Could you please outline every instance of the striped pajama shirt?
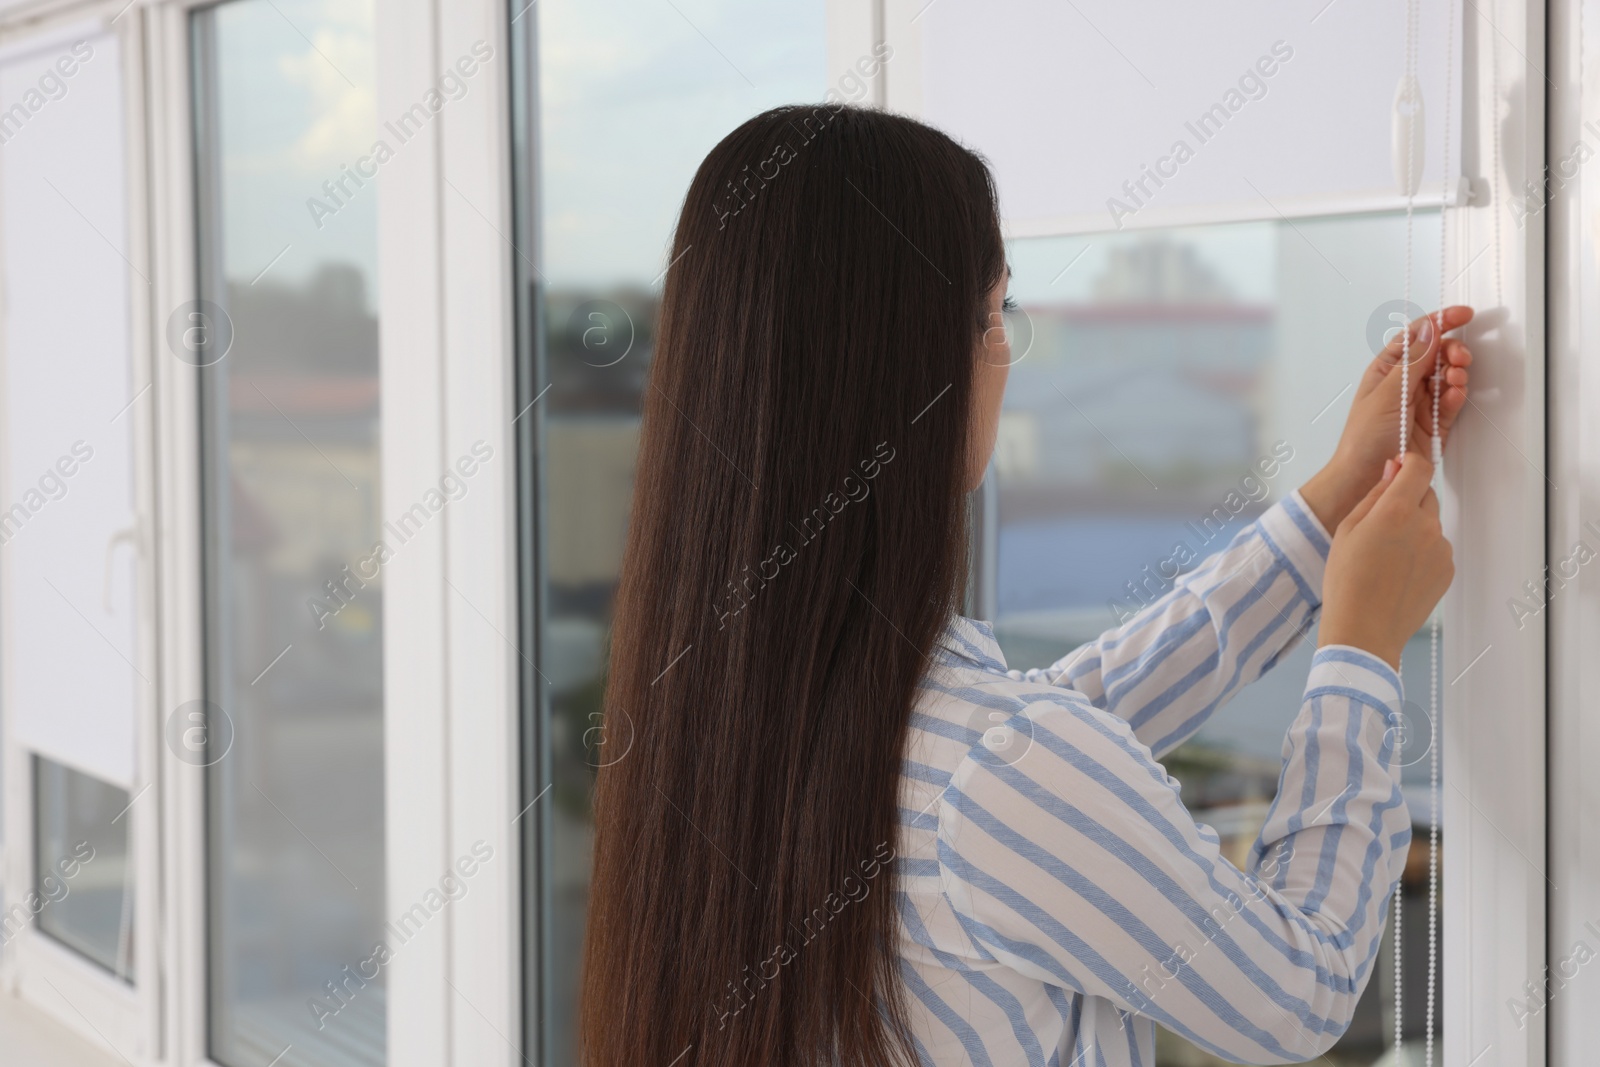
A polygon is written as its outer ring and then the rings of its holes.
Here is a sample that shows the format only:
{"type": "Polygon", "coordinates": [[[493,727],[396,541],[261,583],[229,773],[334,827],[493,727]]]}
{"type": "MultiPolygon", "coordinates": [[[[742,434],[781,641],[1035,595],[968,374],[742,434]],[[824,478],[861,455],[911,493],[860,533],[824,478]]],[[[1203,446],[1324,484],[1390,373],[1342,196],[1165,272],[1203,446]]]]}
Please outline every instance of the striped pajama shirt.
{"type": "Polygon", "coordinates": [[[1156,1023],[1232,1062],[1275,1063],[1315,1058],[1343,1033],[1374,966],[1390,897],[1412,832],[1399,781],[1400,680],[1388,664],[1354,647],[1330,646],[1316,652],[1301,708],[1287,730],[1278,792],[1243,871],[1224,858],[1216,831],[1195,822],[1158,758],[1195,733],[1221,703],[1275,664],[1315,616],[1330,538],[1297,494],[1274,506],[1140,614],[1043,670],[1009,671],[988,625],[957,616],[941,640],[916,702],[901,782],[897,880],[902,976],[918,1054],[924,1064],[1153,1067],[1156,1023]]]}

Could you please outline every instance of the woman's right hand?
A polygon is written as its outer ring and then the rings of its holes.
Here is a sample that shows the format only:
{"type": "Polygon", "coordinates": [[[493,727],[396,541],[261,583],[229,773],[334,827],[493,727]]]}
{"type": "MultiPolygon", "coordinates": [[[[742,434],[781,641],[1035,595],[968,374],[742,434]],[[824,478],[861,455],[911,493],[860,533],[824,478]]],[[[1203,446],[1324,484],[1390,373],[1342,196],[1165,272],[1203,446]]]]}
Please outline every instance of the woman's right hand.
{"type": "Polygon", "coordinates": [[[1424,622],[1449,586],[1454,574],[1453,549],[1442,533],[1437,496],[1429,485],[1434,467],[1420,454],[1410,453],[1403,465],[1387,460],[1382,478],[1336,529],[1325,572],[1319,646],[1345,645],[1363,649],[1386,661],[1398,671],[1403,647],[1424,622]]]}

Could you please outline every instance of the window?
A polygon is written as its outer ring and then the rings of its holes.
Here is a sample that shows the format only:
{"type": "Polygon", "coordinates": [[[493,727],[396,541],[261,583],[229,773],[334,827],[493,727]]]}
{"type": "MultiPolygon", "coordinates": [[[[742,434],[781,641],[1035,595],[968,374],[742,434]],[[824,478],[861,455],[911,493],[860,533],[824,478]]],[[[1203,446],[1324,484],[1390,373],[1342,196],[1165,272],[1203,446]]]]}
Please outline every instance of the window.
{"type": "Polygon", "coordinates": [[[376,189],[361,177],[378,134],[373,108],[372,13],[369,6],[286,0],[236,0],[192,15],[200,298],[188,328],[212,331],[212,345],[197,355],[203,422],[206,649],[206,748],[194,761],[206,765],[210,1056],[228,1067],[261,1067],[293,1045],[293,1063],[342,1066],[385,1062],[385,981],[371,954],[385,920],[382,577],[372,551],[379,538],[379,392],[376,302],[376,189]]]}
{"type": "MultiPolygon", "coordinates": [[[[1172,588],[1173,578],[1221,548],[1251,519],[1314,474],[1334,450],[1357,380],[1402,313],[1404,216],[1370,215],[1011,242],[1014,353],[994,463],[998,534],[992,566],[996,633],[1012,667],[1041,666],[1110,628],[1172,588]]],[[[1285,731],[1298,709],[1315,642],[1313,637],[1217,712],[1199,734],[1164,759],[1194,817],[1216,829],[1230,858],[1242,866],[1276,792],[1285,731]]],[[[1404,883],[1404,1037],[1418,1057],[1425,1026],[1428,775],[1428,634],[1409,644],[1403,662],[1408,730],[1402,742],[1403,786],[1416,826],[1404,883]]],[[[1338,1067],[1373,1065],[1394,1041],[1392,923],[1352,1025],[1327,1058],[1338,1067]]],[[[1220,1062],[1162,1029],[1157,1053],[1162,1067],[1209,1067],[1220,1062]]],[[[1431,311],[1438,294],[1437,259],[1418,255],[1412,301],[1431,311]]],[[[1439,219],[1436,212],[1415,218],[1416,247],[1438,249],[1439,219]]]]}
{"type": "Polygon", "coordinates": [[[38,826],[35,861],[35,891],[44,903],[38,910],[39,929],[125,980],[133,980],[133,891],[126,816],[130,799],[127,792],[43,757],[34,756],[35,808],[38,826]]]}
{"type": "Polygon", "coordinates": [[[131,131],[140,125],[142,103],[128,87],[140,60],[122,26],[43,16],[0,48],[0,338],[4,364],[0,371],[0,685],[4,707],[7,871],[1,940],[12,987],[97,1030],[130,1056],[150,1051],[145,1016],[159,997],[159,890],[154,842],[160,809],[149,797],[155,766],[146,728],[159,709],[149,461],[148,343],[142,304],[150,274],[131,131]]]}
{"type": "Polygon", "coordinates": [[[542,0],[518,20],[537,21],[537,41],[519,59],[537,121],[525,114],[518,128],[529,137],[517,205],[542,254],[537,275],[519,258],[522,330],[521,391],[515,409],[537,413],[522,420],[524,481],[533,494],[522,520],[532,533],[524,559],[529,633],[539,672],[525,672],[529,779],[524,804],[548,793],[524,825],[540,895],[530,896],[529,1031],[544,1043],[543,1063],[573,1065],[576,986],[590,863],[589,800],[596,768],[626,751],[627,724],[600,722],[611,607],[626,531],[643,388],[670,231],[693,172],[710,148],[744,119],[776,104],[822,99],[827,89],[824,10],[818,2],[777,7],[718,0],[645,8],[621,1],[542,0]]]}

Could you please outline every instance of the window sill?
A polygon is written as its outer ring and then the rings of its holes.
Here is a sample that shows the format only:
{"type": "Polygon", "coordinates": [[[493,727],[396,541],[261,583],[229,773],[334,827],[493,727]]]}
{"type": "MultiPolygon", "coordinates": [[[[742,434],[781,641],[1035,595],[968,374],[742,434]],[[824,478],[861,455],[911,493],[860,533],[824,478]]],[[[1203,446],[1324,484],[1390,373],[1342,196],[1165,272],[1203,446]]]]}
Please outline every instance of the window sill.
{"type": "Polygon", "coordinates": [[[80,1037],[37,1007],[8,994],[0,994],[0,1047],[6,1050],[5,1062],[32,1067],[119,1067],[120,1061],[113,1055],[80,1037]]]}

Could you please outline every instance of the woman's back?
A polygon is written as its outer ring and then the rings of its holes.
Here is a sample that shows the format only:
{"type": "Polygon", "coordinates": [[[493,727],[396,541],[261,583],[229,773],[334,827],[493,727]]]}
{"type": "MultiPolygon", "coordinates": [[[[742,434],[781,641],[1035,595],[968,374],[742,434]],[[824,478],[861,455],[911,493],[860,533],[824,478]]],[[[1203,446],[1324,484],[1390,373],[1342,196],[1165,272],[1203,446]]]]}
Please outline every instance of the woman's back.
{"type": "Polygon", "coordinates": [[[1328,539],[1296,496],[1270,510],[1143,614],[1042,671],[1009,672],[988,626],[957,617],[942,638],[915,712],[902,776],[897,847],[902,959],[918,1050],[925,1064],[1154,1064],[1155,1021],[1220,1056],[1246,1062],[1281,1062],[1319,1056],[1345,1031],[1375,957],[1389,889],[1400,874],[1411,825],[1401,798],[1392,726],[1399,713],[1398,677],[1377,658],[1350,649],[1319,652],[1301,717],[1291,731],[1283,785],[1244,873],[1223,858],[1215,832],[1193,821],[1156,756],[1193,734],[1217,705],[1275,663],[1316,611],[1328,539]]]}

